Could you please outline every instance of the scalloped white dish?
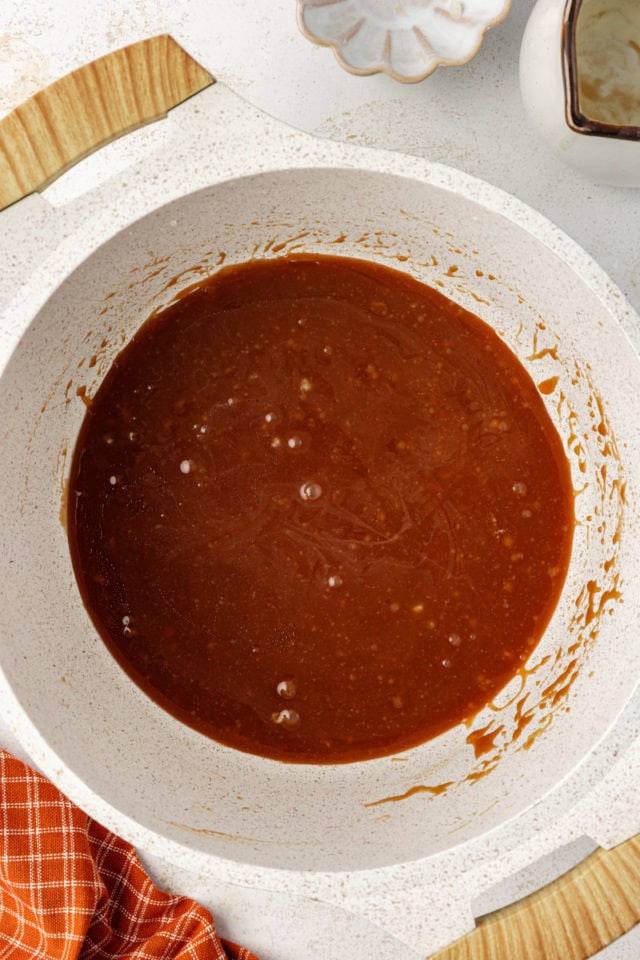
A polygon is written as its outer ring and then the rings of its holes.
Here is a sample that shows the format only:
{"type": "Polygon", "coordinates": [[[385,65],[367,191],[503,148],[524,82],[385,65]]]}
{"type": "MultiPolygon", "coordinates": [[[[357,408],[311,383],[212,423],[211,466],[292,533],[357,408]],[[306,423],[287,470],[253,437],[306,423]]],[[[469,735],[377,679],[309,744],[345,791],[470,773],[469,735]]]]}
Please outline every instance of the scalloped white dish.
{"type": "Polygon", "coordinates": [[[427,77],[440,66],[456,66],[469,62],[480,49],[485,32],[507,16],[512,0],[298,0],[298,26],[310,41],[332,48],[340,65],[349,72],[362,75],[383,73],[401,82],[417,82],[427,77]]]}

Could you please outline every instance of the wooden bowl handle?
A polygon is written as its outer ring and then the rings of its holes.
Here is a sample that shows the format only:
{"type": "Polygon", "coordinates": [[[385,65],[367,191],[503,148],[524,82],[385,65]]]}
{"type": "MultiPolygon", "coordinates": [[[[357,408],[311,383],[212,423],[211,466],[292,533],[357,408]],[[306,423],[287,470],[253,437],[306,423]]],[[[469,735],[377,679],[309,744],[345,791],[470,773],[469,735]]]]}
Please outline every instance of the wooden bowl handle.
{"type": "Polygon", "coordinates": [[[635,926],[640,920],[640,834],[610,850],[599,849],[567,873],[540,890],[511,905],[480,919],[475,930],[449,947],[437,953],[432,960],[586,960],[635,926]]]}
{"type": "Polygon", "coordinates": [[[0,210],[34,191],[42,188],[79,160],[102,145],[137,127],[166,115],[167,111],[213,82],[213,78],[169,36],[164,34],[141,41],[113,52],[70,73],[28,99],[0,121],[0,210]]]}

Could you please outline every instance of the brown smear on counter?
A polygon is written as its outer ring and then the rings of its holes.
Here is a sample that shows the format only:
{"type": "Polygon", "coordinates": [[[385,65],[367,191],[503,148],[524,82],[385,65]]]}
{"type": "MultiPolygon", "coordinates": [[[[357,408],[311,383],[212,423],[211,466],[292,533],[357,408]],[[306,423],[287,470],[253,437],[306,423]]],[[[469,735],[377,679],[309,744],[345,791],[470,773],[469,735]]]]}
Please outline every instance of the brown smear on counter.
{"type": "Polygon", "coordinates": [[[367,262],[303,255],[228,267],[152,318],[121,353],[92,402],[74,456],[69,534],[75,570],[86,605],[110,650],[147,694],[185,722],[229,745],[275,758],[303,762],[344,762],[393,753],[429,739],[480,709],[515,675],[543,632],[561,589],[573,533],[573,501],[567,459],[533,382],[491,328],[433,290],[394,270],[367,262]],[[554,578],[536,574],[557,568],[554,578]]]}

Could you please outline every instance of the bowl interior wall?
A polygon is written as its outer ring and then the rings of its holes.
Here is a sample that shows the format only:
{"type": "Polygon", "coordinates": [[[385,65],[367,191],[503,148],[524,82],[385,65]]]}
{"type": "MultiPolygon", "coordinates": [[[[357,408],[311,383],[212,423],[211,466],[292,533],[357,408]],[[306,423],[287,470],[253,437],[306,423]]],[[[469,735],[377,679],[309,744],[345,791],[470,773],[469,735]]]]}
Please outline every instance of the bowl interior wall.
{"type": "Polygon", "coordinates": [[[225,182],[162,207],[99,247],[60,285],[28,328],[0,380],[0,420],[4,425],[6,482],[0,495],[0,539],[7,572],[1,585],[1,665],[26,713],[61,759],[90,789],[118,810],[160,835],[229,860],[282,868],[327,870],[362,869],[427,857],[490,831],[538,801],[580,763],[614,721],[637,683],[640,662],[633,615],[637,561],[630,546],[638,532],[634,507],[640,468],[640,388],[635,358],[604,305],[580,276],[521,226],[457,194],[420,182],[360,170],[285,170],[225,182]],[[407,271],[440,289],[494,326],[540,384],[559,378],[545,401],[567,448],[575,487],[578,524],[569,576],[553,621],[522,675],[473,722],[472,729],[487,728],[494,747],[476,757],[464,725],[399,757],[331,767],[280,764],[229,750],[188,729],[151,703],[126,677],[97,638],[77,594],[61,513],[73,445],[85,409],[81,393],[92,394],[122,345],[155,308],[170,301],[179,290],[229,263],[300,250],[373,259],[407,271]]]}

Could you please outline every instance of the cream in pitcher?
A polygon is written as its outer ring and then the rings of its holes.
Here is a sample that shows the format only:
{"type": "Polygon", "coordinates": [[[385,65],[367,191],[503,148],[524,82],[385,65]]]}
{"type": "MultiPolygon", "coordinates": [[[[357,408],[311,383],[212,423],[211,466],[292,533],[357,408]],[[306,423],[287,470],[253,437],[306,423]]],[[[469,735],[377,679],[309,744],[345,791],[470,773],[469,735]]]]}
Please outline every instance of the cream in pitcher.
{"type": "MultiPolygon", "coordinates": [[[[566,32],[569,43],[573,38],[573,51],[568,51],[569,58],[573,52],[576,110],[592,125],[603,125],[621,128],[640,127],[640,4],[635,0],[582,0],[575,8],[574,23],[566,32]]],[[[617,135],[624,135],[625,131],[619,130],[617,135]]],[[[640,136],[640,128],[634,135],[640,136]]]]}
{"type": "Polygon", "coordinates": [[[520,81],[524,105],[532,122],[560,159],[597,182],[623,186],[640,186],[640,4],[635,0],[538,0],[524,32],[520,58],[520,81]]]}

